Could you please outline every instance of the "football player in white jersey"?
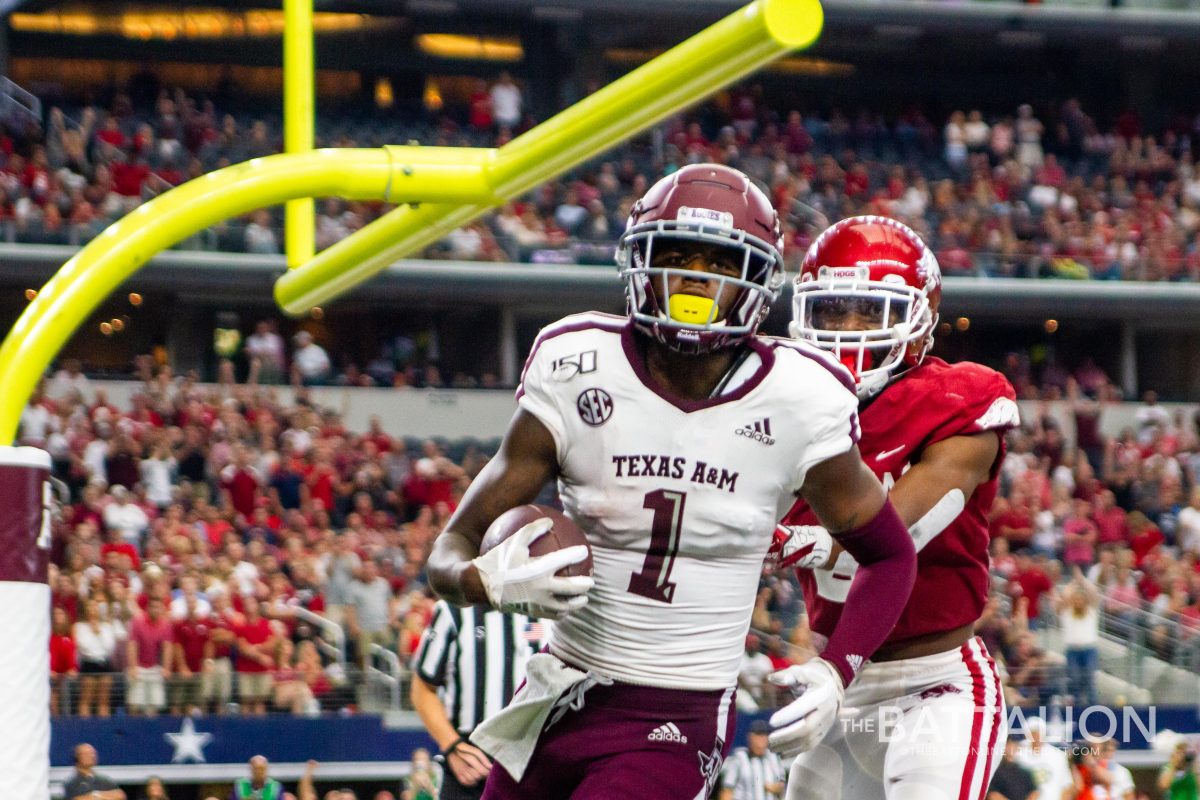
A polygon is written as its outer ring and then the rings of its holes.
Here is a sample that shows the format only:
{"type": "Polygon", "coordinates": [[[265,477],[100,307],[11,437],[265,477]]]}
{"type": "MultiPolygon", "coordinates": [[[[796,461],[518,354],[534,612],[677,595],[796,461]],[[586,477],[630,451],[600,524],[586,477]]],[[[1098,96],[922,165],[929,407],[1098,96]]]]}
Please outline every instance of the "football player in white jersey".
{"type": "Polygon", "coordinates": [[[822,523],[859,564],[840,622],[820,657],[783,674],[797,698],[772,718],[771,747],[788,757],[817,743],[835,720],[846,685],[893,627],[915,578],[915,553],[911,538],[858,451],[857,401],[849,373],[826,354],[796,342],[755,336],[783,279],[778,217],[765,195],[737,170],[718,165],[691,165],[661,180],[635,206],[618,249],[618,265],[627,284],[628,318],[593,313],[571,316],[543,330],[530,353],[517,394],[519,406],[500,451],[474,483],[435,545],[427,566],[432,587],[452,603],[476,603],[556,619],[547,652],[529,661],[527,683],[507,709],[478,728],[470,746],[494,758],[484,798],[648,798],[680,800],[709,797],[731,739],[734,717],[731,700],[762,564],[777,521],[799,495],[808,501],[822,523]],[[478,545],[491,522],[508,509],[529,502],[554,478],[566,512],[586,535],[594,558],[594,577],[559,577],[558,570],[587,556],[582,545],[531,558],[528,545],[550,527],[546,519],[531,523],[482,556],[478,545]]]}

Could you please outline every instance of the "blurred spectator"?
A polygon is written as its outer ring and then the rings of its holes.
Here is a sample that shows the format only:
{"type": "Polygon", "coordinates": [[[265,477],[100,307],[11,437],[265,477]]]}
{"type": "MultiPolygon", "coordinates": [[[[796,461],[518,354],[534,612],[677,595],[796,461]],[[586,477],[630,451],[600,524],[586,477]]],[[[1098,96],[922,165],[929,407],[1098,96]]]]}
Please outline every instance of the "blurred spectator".
{"type": "Polygon", "coordinates": [[[1192,487],[1190,495],[1190,504],[1179,511],[1175,536],[1177,545],[1181,552],[1200,553],[1200,484],[1192,487]]]}
{"type": "Polygon", "coordinates": [[[175,458],[171,455],[168,443],[164,440],[154,445],[147,457],[141,460],[139,466],[141,477],[141,483],[145,490],[146,499],[158,509],[166,508],[173,500],[174,473],[177,466],[175,458]]]}
{"type": "Polygon", "coordinates": [[[156,776],[151,776],[147,779],[145,788],[140,796],[140,800],[170,800],[169,796],[162,781],[162,779],[156,776]]]}
{"type": "Polygon", "coordinates": [[[359,658],[364,668],[371,663],[370,647],[374,644],[390,650],[393,646],[393,630],[395,610],[390,583],[379,575],[378,566],[373,559],[368,559],[362,563],[360,574],[349,586],[348,614],[346,620],[347,629],[356,642],[359,658]]]}
{"type": "Polygon", "coordinates": [[[411,772],[404,778],[401,800],[438,800],[442,783],[442,776],[441,769],[431,761],[429,752],[424,748],[415,749],[410,757],[411,765],[411,772]]]}
{"type": "Polygon", "coordinates": [[[328,383],[331,376],[332,365],[326,351],[314,341],[312,334],[307,331],[300,331],[294,335],[293,340],[296,348],[293,354],[292,377],[293,385],[316,386],[328,383]]]}
{"type": "Polygon", "coordinates": [[[91,396],[91,385],[89,379],[81,372],[81,362],[77,359],[69,358],[63,360],[61,366],[47,386],[46,393],[48,397],[55,400],[66,398],[76,391],[79,396],[85,398],[91,396]]]}
{"type": "Polygon", "coordinates": [[[280,637],[277,644],[276,667],[273,673],[272,700],[274,708],[297,715],[309,713],[315,698],[296,664],[296,647],[291,640],[285,637],[280,637]]]}
{"type": "Polygon", "coordinates": [[[1117,762],[1115,757],[1118,747],[1116,738],[1109,738],[1098,745],[1097,767],[1106,773],[1108,797],[1112,800],[1135,800],[1136,788],[1131,772],[1128,768],[1117,762]]]}
{"type": "Polygon", "coordinates": [[[495,119],[492,101],[486,81],[480,79],[475,82],[475,87],[469,98],[468,125],[477,131],[487,131],[492,129],[495,119]]]}
{"type": "Polygon", "coordinates": [[[523,101],[521,91],[507,71],[502,71],[489,91],[492,112],[496,125],[503,128],[515,129],[521,124],[523,113],[523,101]]]}
{"type": "Polygon", "coordinates": [[[1015,558],[1016,569],[1008,589],[1015,600],[1024,600],[1030,629],[1036,629],[1041,613],[1040,600],[1044,594],[1053,592],[1054,585],[1042,566],[1026,553],[1018,552],[1015,558]]]}
{"type": "Polygon", "coordinates": [[[280,253],[279,242],[271,222],[270,212],[264,209],[260,209],[252,213],[250,223],[246,226],[244,234],[246,252],[254,254],[272,255],[280,253]]]}
{"type": "Polygon", "coordinates": [[[174,622],[172,644],[174,652],[173,663],[173,673],[175,679],[171,687],[170,707],[173,715],[189,714],[201,709],[202,696],[200,676],[211,669],[215,646],[211,637],[211,624],[207,615],[201,615],[197,598],[193,596],[186,596],[184,617],[174,622]]]}
{"type": "Polygon", "coordinates": [[[273,671],[276,665],[274,655],[278,642],[269,620],[262,615],[260,602],[252,598],[245,601],[245,621],[237,630],[237,653],[235,665],[237,675],[238,697],[242,710],[251,714],[264,714],[272,689],[273,671]]]}
{"type": "Polygon", "coordinates": [[[1195,753],[1189,750],[1186,741],[1180,741],[1173,750],[1166,764],[1160,769],[1156,783],[1158,789],[1163,792],[1164,800],[1196,800],[1200,795],[1198,788],[1195,753]]]}
{"type": "Polygon", "coordinates": [[[26,446],[43,447],[57,422],[52,410],[43,393],[41,384],[32,395],[29,403],[22,412],[20,420],[20,433],[18,439],[20,444],[26,446]]]}
{"type": "Polygon", "coordinates": [[[1015,692],[1014,704],[1026,707],[1035,707],[1042,704],[1051,695],[1047,672],[1049,664],[1045,651],[1037,645],[1036,637],[1031,631],[1023,630],[1016,634],[1014,646],[1008,649],[1006,659],[1009,676],[1009,685],[1015,692]]]}
{"type": "Polygon", "coordinates": [[[92,745],[84,743],[74,747],[74,773],[63,785],[64,797],[68,800],[126,800],[126,794],[110,779],[95,772],[94,769],[98,762],[97,752],[92,745]]]}
{"type": "Polygon", "coordinates": [[[79,673],[76,645],[72,635],[70,618],[62,607],[54,607],[52,611],[52,630],[50,640],[50,675],[51,687],[50,710],[52,715],[71,713],[70,693],[71,687],[79,673]]]}
{"type": "Polygon", "coordinates": [[[255,755],[248,762],[250,777],[236,780],[228,800],[265,800],[269,798],[281,798],[284,792],[283,785],[278,781],[269,777],[269,762],[263,755],[255,755]]]}
{"type": "Polygon", "coordinates": [[[144,510],[134,502],[133,496],[124,485],[115,485],[111,492],[112,501],[103,511],[104,525],[109,531],[118,535],[121,542],[132,546],[140,552],[142,537],[149,525],[149,520],[144,510]]]}
{"type": "Polygon", "coordinates": [[[1143,394],[1142,404],[1136,411],[1136,418],[1138,440],[1141,445],[1149,445],[1157,435],[1161,435],[1169,430],[1171,420],[1169,411],[1158,403],[1157,391],[1149,390],[1143,394]]]}
{"type": "Polygon", "coordinates": [[[1095,560],[1095,549],[1098,536],[1097,527],[1091,516],[1091,504],[1085,499],[1075,499],[1071,505],[1071,510],[1062,522],[1064,540],[1062,557],[1064,565],[1069,568],[1073,567],[1080,569],[1090,566],[1095,560]]]}
{"type": "Polygon", "coordinates": [[[739,710],[748,712],[766,707],[768,688],[766,678],[773,670],[772,663],[769,657],[761,651],[760,640],[756,633],[748,633],[745,643],[745,651],[742,657],[738,677],[738,693],[737,705],[739,710]]]}
{"type": "Polygon", "coordinates": [[[1096,704],[1095,673],[1099,665],[1098,651],[1099,639],[1099,592],[1083,575],[1079,567],[1075,566],[1073,581],[1063,589],[1056,604],[1062,630],[1067,662],[1067,687],[1076,704],[1090,706],[1096,704]]]}
{"type": "Polygon", "coordinates": [[[275,320],[261,320],[256,325],[255,332],[247,337],[244,347],[246,356],[250,363],[249,384],[275,385],[282,382],[286,374],[286,359],[285,344],[282,337],[277,333],[275,320]]]}
{"type": "Polygon", "coordinates": [[[212,645],[211,656],[204,660],[201,675],[201,697],[206,706],[215,708],[218,713],[225,713],[232,696],[233,670],[232,658],[233,648],[237,641],[237,632],[245,622],[245,617],[233,608],[229,594],[223,590],[214,595],[212,601],[211,628],[208,635],[212,645]]]}
{"type": "Polygon", "coordinates": [[[80,659],[80,693],[78,713],[82,718],[94,714],[107,718],[110,714],[110,697],[118,640],[118,632],[115,626],[105,618],[104,606],[97,600],[91,598],[85,603],[83,618],[74,625],[73,632],[80,659]]]}
{"type": "Polygon", "coordinates": [[[1030,772],[1017,761],[1019,742],[1015,737],[1010,737],[1006,745],[1004,753],[988,788],[986,800],[1033,800],[1040,797],[1037,787],[1030,772]]]}
{"type": "Polygon", "coordinates": [[[1014,756],[1014,761],[1028,772],[1033,779],[1039,794],[1038,798],[1051,798],[1058,800],[1074,797],[1075,787],[1066,752],[1046,741],[1046,723],[1039,717],[1027,717],[1024,722],[1028,739],[1021,744],[1014,756]]]}
{"type": "Polygon", "coordinates": [[[1015,133],[1017,144],[1016,154],[1018,162],[1025,168],[1031,170],[1042,166],[1043,158],[1042,137],[1044,130],[1042,123],[1034,116],[1032,106],[1023,103],[1018,109],[1018,115],[1015,125],[1015,133]]]}
{"type": "Polygon", "coordinates": [[[146,613],[135,617],[132,623],[127,648],[127,707],[132,714],[154,715],[166,706],[165,680],[170,676],[175,659],[173,626],[167,616],[162,598],[152,596],[148,602],[146,613]]]}

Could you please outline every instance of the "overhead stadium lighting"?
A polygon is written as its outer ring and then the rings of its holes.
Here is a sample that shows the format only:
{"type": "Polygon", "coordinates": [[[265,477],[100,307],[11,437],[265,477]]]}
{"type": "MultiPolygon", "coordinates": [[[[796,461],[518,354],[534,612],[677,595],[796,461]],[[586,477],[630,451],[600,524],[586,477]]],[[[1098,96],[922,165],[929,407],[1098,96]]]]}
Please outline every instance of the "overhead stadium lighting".
{"type": "MultiPolygon", "coordinates": [[[[13,31],[84,36],[105,35],[137,40],[157,40],[279,37],[284,32],[284,14],[280,11],[268,10],[234,11],[206,8],[145,7],[110,13],[96,12],[86,7],[68,6],[60,9],[38,13],[13,13],[9,19],[13,31]]],[[[317,34],[356,31],[372,26],[388,25],[386,21],[349,13],[315,12],[313,19],[314,30],[317,34]]]]}
{"type": "Polygon", "coordinates": [[[524,56],[523,49],[518,39],[510,38],[475,36],[456,34],[429,33],[416,36],[416,43],[419,50],[427,55],[443,58],[512,62],[520,61],[524,56]]]}

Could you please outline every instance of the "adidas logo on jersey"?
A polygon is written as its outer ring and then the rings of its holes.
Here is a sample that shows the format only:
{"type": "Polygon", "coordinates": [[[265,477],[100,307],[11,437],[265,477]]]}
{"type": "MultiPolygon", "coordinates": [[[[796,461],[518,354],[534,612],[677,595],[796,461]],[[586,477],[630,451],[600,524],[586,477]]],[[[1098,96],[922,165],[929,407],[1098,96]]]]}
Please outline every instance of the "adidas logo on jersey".
{"type": "Polygon", "coordinates": [[[854,654],[850,654],[844,657],[854,673],[857,673],[861,668],[864,660],[861,655],[854,654]]]}
{"type": "Polygon", "coordinates": [[[771,435],[770,418],[765,418],[742,427],[735,430],[735,434],[739,436],[743,436],[771,447],[775,442],[771,435]]]}
{"type": "Polygon", "coordinates": [[[683,744],[687,744],[688,740],[681,732],[674,723],[666,723],[655,728],[647,737],[648,741],[665,742],[673,742],[683,744]]]}

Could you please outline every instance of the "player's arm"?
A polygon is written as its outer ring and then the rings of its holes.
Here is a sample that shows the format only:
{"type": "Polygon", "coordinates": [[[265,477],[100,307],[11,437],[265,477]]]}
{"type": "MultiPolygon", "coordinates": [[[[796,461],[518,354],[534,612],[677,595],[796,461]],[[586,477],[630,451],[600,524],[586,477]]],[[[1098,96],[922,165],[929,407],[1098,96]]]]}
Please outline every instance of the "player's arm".
{"type": "MultiPolygon", "coordinates": [[[[962,513],[966,503],[977,487],[988,480],[999,452],[1000,440],[994,431],[986,431],[975,434],[954,436],[930,445],[923,450],[920,459],[897,482],[888,496],[912,536],[915,548],[919,552],[962,513]]],[[[793,528],[782,527],[778,533],[788,538],[782,546],[779,566],[832,569],[844,548],[835,540],[825,544],[823,533],[817,526],[797,526],[793,528]]]]}
{"type": "Polygon", "coordinates": [[[866,658],[876,651],[896,624],[911,592],[916,577],[916,554],[912,539],[878,479],[862,461],[856,445],[849,450],[809,468],[801,493],[820,521],[860,565],[852,581],[838,625],[818,658],[771,675],[772,682],[791,690],[797,699],[771,716],[769,746],[787,759],[814,747],[834,723],[845,690],[866,658]]]}
{"type": "Polygon", "coordinates": [[[839,623],[821,657],[834,665],[846,685],[850,683],[862,661],[877,650],[896,623],[914,584],[916,572],[916,555],[911,536],[878,479],[862,460],[856,446],[809,469],[802,491],[804,498],[835,541],[861,565],[854,578],[839,623]]]}
{"type": "Polygon", "coordinates": [[[568,548],[533,559],[528,556],[528,543],[550,529],[549,520],[537,520],[504,541],[485,556],[479,557],[479,546],[490,524],[507,510],[532,501],[558,471],[557,449],[552,433],[532,413],[520,408],[513,418],[499,452],[475,478],[445,530],[436,538],[427,565],[430,586],[444,599],[458,605],[488,603],[503,610],[556,618],[587,603],[585,595],[592,585],[591,577],[556,578],[555,573],[563,567],[586,559],[586,547],[568,548]]]}

